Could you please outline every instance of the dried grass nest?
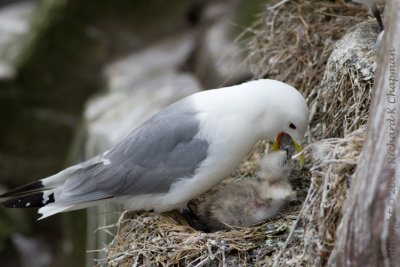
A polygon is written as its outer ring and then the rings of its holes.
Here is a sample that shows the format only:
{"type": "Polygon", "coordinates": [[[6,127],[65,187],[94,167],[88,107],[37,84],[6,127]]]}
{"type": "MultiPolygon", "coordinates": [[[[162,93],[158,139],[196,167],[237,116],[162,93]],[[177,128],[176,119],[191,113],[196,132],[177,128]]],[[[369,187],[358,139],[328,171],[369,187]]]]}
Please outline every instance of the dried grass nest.
{"type": "MultiPolygon", "coordinates": [[[[150,212],[131,213],[123,212],[118,222],[101,228],[114,236],[113,240],[102,249],[106,256],[97,260],[97,266],[239,266],[243,265],[258,266],[302,266],[317,263],[324,266],[335,241],[335,231],[341,217],[341,208],[355,169],[365,136],[365,123],[368,113],[370,95],[369,91],[365,94],[358,94],[363,101],[363,122],[356,125],[347,133],[342,133],[344,138],[322,139],[336,132],[321,132],[319,128],[327,118],[322,114],[323,110],[319,105],[313,108],[313,123],[309,140],[318,140],[305,149],[307,163],[302,171],[294,170],[289,180],[297,192],[298,200],[291,202],[288,208],[276,217],[257,226],[248,228],[236,228],[228,232],[205,233],[192,229],[177,212],[158,214],[150,212]]],[[[323,74],[335,41],[341,37],[345,31],[365,18],[367,11],[355,5],[326,1],[294,1],[281,1],[281,5],[267,9],[261,16],[258,23],[259,27],[254,29],[256,36],[250,44],[250,53],[249,57],[254,73],[259,77],[267,77],[284,81],[298,88],[308,98],[309,104],[318,102],[321,96],[325,99],[339,95],[346,100],[353,101],[353,95],[339,93],[360,82],[367,84],[360,87],[371,86],[371,80],[357,80],[358,71],[351,76],[356,80],[342,80],[331,95],[323,94],[323,74]]],[[[225,184],[235,182],[254,176],[258,162],[268,148],[268,144],[260,142],[255,147],[236,172],[222,184],[191,203],[195,207],[202,198],[225,184]]],[[[338,121],[354,119],[355,113],[342,113],[338,110],[330,114],[338,121]]]]}
{"type": "MultiPolygon", "coordinates": [[[[149,212],[132,213],[125,211],[116,224],[104,227],[111,235],[112,230],[116,230],[113,241],[101,249],[107,256],[98,260],[98,266],[213,266],[272,266],[275,259],[277,266],[295,266],[306,265],[309,260],[325,263],[331,251],[337,225],[341,217],[341,208],[359,156],[365,136],[365,127],[344,138],[333,138],[314,143],[306,148],[306,155],[309,160],[304,171],[294,170],[289,180],[297,192],[298,200],[291,202],[288,208],[276,217],[257,226],[246,228],[237,227],[227,232],[204,233],[191,228],[177,211],[160,214],[149,212]]],[[[220,185],[190,204],[195,207],[197,202],[213,191],[229,183],[236,182],[254,175],[257,165],[265,150],[265,143],[259,143],[237,171],[220,185]]]]}
{"type": "Polygon", "coordinates": [[[325,266],[336,241],[336,230],[342,217],[342,206],[347,196],[348,192],[357,164],[358,159],[361,152],[366,135],[366,125],[342,138],[335,138],[325,139],[318,142],[314,143],[307,148],[313,163],[310,169],[311,177],[311,184],[307,198],[304,204],[304,213],[302,216],[305,227],[304,234],[304,242],[307,258],[312,260],[313,266],[325,266]]]}

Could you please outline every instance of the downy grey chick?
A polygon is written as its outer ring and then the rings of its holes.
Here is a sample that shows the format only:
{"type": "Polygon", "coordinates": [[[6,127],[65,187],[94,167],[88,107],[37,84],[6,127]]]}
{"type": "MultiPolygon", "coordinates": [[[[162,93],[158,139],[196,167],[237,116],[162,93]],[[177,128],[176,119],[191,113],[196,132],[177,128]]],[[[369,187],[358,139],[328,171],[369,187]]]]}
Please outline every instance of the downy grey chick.
{"type": "Polygon", "coordinates": [[[271,152],[267,154],[261,159],[259,164],[260,168],[256,174],[261,178],[266,181],[274,182],[283,181],[287,182],[287,178],[289,177],[292,170],[291,161],[287,156],[287,151],[277,151],[275,152],[271,152]]]}
{"type": "Polygon", "coordinates": [[[200,218],[206,229],[211,232],[222,230],[230,229],[230,226],[234,226],[247,227],[252,226],[276,215],[281,208],[289,201],[294,199],[295,194],[287,180],[291,169],[285,151],[270,152],[264,156],[261,168],[264,174],[267,174],[268,179],[248,180],[226,186],[221,190],[212,195],[200,205],[200,218]]]}

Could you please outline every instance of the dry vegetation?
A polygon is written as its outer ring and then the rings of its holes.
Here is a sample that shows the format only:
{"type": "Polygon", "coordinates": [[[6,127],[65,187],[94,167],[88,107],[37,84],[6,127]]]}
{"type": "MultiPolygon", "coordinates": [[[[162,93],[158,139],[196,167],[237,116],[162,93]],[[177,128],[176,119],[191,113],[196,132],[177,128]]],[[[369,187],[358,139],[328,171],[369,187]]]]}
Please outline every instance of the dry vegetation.
{"type": "Polygon", "coordinates": [[[366,135],[366,128],[365,126],[343,138],[335,138],[325,139],[314,143],[308,147],[312,159],[311,176],[311,184],[308,198],[304,205],[306,208],[303,215],[303,220],[305,225],[304,240],[307,255],[312,261],[315,266],[325,266],[336,240],[335,236],[336,230],[342,216],[342,205],[347,196],[348,191],[366,135]]]}
{"type": "MultiPolygon", "coordinates": [[[[375,68],[372,48],[377,31],[373,20],[365,24],[372,35],[366,46],[351,54],[352,60],[343,62],[332,56],[328,68],[327,62],[338,40],[356,24],[367,19],[367,10],[355,5],[328,1],[294,1],[283,1],[273,7],[268,7],[251,30],[255,35],[249,44],[249,62],[256,77],[266,77],[286,82],[298,88],[306,97],[311,109],[311,126],[308,139],[311,144],[306,149],[306,166],[302,171],[294,170],[289,180],[297,192],[298,200],[291,202],[288,208],[275,218],[255,227],[247,228],[236,228],[228,232],[204,233],[190,228],[177,212],[161,214],[124,212],[117,224],[108,226],[103,229],[113,235],[114,240],[102,249],[106,256],[98,261],[98,265],[119,266],[155,265],[168,266],[237,266],[241,265],[272,266],[275,260],[275,266],[299,266],[308,265],[312,262],[324,265],[335,242],[335,231],[341,216],[341,207],[347,193],[365,135],[365,126],[367,119],[375,68]],[[359,66],[358,55],[368,58],[359,66]],[[325,69],[329,69],[330,74],[325,74],[325,69]]],[[[254,176],[259,160],[268,148],[268,144],[260,141],[238,169],[221,185],[254,176]]],[[[204,195],[191,203],[194,208],[204,195]]]]}
{"type": "Polygon", "coordinates": [[[319,84],[324,74],[326,64],[336,41],[342,37],[351,27],[366,19],[368,12],[359,5],[345,4],[340,1],[308,1],[270,1],[277,4],[268,6],[254,26],[256,36],[249,42],[249,61],[252,72],[258,77],[266,77],[279,80],[292,85],[305,95],[308,96],[313,88],[319,84]]]}
{"type": "Polygon", "coordinates": [[[332,52],[327,64],[325,73],[320,84],[316,86],[308,96],[309,105],[313,111],[311,122],[313,139],[319,140],[331,137],[343,137],[358,129],[367,123],[370,103],[372,94],[376,65],[377,53],[374,49],[374,46],[378,31],[378,26],[375,20],[359,23],[356,27],[350,29],[343,38],[335,43],[336,50],[332,52]],[[364,40],[359,43],[358,40],[364,40]],[[342,51],[346,51],[345,55],[342,51]]]}

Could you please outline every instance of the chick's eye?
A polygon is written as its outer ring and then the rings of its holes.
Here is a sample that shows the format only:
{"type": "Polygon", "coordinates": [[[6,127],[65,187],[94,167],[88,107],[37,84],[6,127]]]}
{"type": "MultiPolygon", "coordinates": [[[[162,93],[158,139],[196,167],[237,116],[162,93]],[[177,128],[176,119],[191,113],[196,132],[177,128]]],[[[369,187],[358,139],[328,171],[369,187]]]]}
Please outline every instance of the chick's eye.
{"type": "Polygon", "coordinates": [[[291,129],[296,129],[296,126],[292,123],[290,123],[289,126],[291,129]]]}

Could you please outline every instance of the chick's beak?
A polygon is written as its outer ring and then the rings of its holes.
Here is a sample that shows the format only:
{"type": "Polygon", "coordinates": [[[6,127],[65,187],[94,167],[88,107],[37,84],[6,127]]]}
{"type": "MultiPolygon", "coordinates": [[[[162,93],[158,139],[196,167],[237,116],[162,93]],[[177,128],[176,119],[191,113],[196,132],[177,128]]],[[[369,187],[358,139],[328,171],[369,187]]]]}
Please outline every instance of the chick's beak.
{"type": "MultiPolygon", "coordinates": [[[[286,141],[289,136],[291,145],[293,145],[295,149],[298,154],[303,151],[304,146],[301,143],[300,147],[288,134],[284,133],[280,133],[273,144],[273,151],[277,151],[281,149],[284,149],[284,147],[281,147],[281,142],[282,136],[286,135],[286,141]]],[[[300,166],[301,170],[303,167],[305,162],[305,158],[304,153],[301,153],[299,156],[300,166]]],[[[283,146],[287,146],[288,145],[287,143],[283,146]]],[[[291,152],[289,156],[290,158],[291,156],[291,152]]]]}

